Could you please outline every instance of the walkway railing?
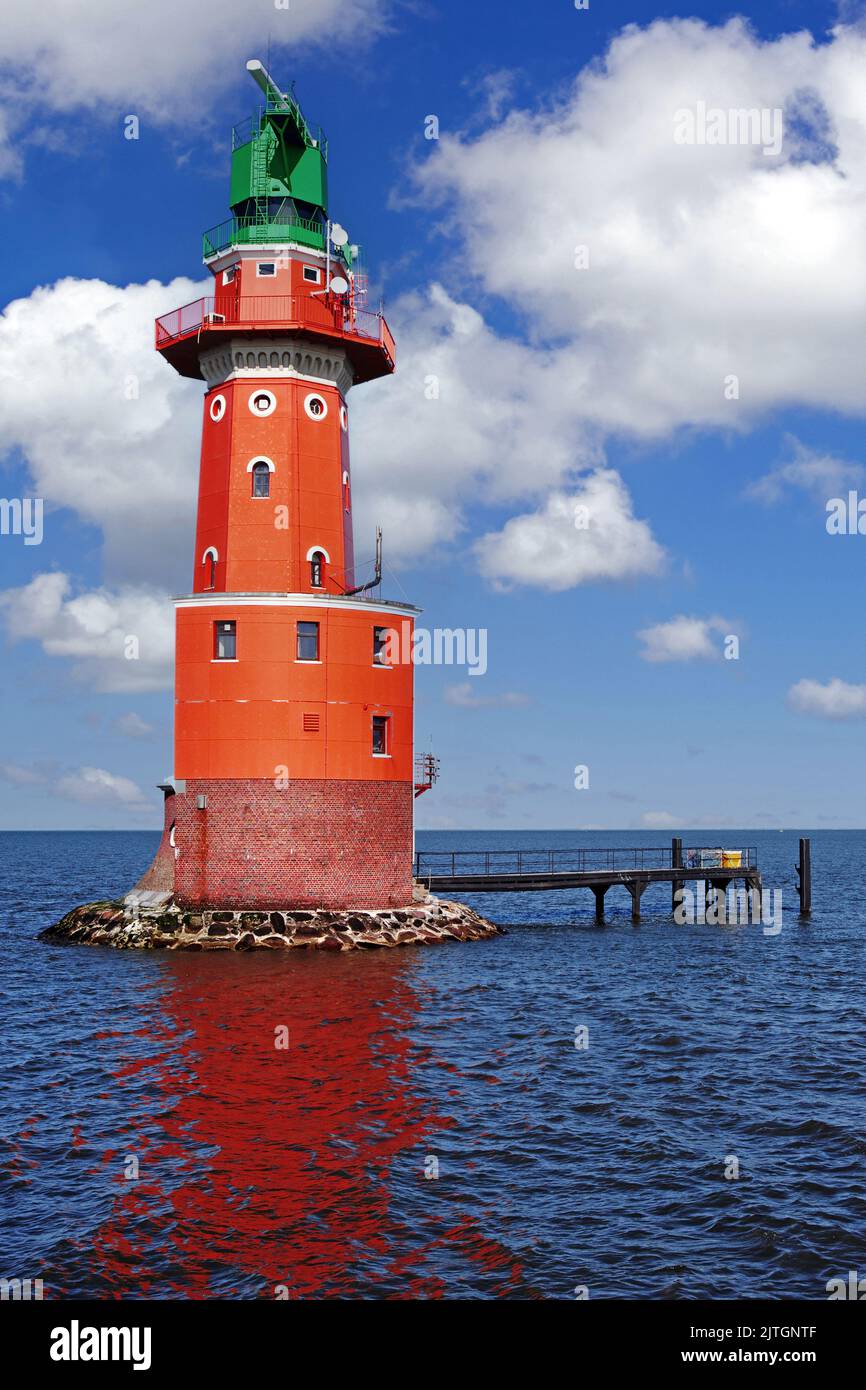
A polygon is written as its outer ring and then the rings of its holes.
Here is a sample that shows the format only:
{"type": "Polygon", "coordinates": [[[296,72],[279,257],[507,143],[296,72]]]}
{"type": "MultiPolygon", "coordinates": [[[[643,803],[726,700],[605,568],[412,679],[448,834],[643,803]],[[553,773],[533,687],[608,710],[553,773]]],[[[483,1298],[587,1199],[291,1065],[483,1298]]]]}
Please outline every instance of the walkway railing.
{"type": "MultiPolygon", "coordinates": [[[[203,258],[207,259],[235,245],[268,245],[290,241],[324,250],[326,229],[321,217],[305,218],[296,213],[284,212],[271,214],[256,213],[232,216],[203,233],[203,258]]],[[[343,251],[338,251],[336,258],[350,263],[343,251]]]]}
{"type": "MultiPolygon", "coordinates": [[[[517,849],[513,850],[421,851],[415,855],[415,877],[446,877],[597,872],[652,869],[669,870],[674,868],[672,847],[640,847],[606,848],[596,847],[538,850],[517,849]]],[[[734,868],[757,869],[757,849],[753,847],[732,849],[727,848],[683,847],[683,868],[734,868]]]]}
{"type": "Polygon", "coordinates": [[[291,326],[351,335],[382,343],[393,361],[395,350],[394,340],[382,313],[366,309],[352,309],[339,300],[309,295],[263,295],[259,296],[243,296],[225,303],[217,314],[214,297],[205,297],[167,313],[156,320],[156,348],[163,347],[172,342],[195,333],[204,326],[247,325],[282,327],[291,326]]]}

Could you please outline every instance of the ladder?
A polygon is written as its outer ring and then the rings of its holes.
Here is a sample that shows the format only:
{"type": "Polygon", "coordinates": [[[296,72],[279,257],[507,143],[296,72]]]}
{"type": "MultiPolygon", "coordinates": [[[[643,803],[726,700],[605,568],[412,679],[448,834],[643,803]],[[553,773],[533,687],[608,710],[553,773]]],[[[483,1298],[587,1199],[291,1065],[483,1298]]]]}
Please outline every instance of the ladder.
{"type": "Polygon", "coordinates": [[[268,173],[274,138],[273,133],[267,123],[260,122],[259,136],[253,141],[251,190],[253,197],[259,199],[268,197],[268,173]]]}
{"type": "Polygon", "coordinates": [[[366,267],[360,249],[353,263],[352,270],[352,281],[353,285],[352,306],[353,310],[363,308],[366,303],[368,291],[368,277],[366,267]]]}

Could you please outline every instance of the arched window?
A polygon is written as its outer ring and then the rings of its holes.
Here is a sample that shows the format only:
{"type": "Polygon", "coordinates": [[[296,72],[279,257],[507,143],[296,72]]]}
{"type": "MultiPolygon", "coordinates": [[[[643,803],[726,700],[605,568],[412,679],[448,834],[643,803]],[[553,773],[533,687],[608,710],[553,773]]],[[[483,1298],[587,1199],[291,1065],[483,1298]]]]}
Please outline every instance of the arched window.
{"type": "Polygon", "coordinates": [[[314,551],[310,557],[310,579],[311,587],[320,588],[324,586],[325,563],[325,555],[320,551],[314,551]]]}
{"type": "Polygon", "coordinates": [[[205,567],[205,589],[214,589],[216,581],[216,568],[218,560],[218,554],[215,548],[209,547],[205,552],[202,558],[202,563],[205,567]]]}
{"type": "Polygon", "coordinates": [[[349,512],[351,508],[351,494],[350,481],[348,471],[344,471],[342,480],[343,486],[343,503],[345,512],[349,512]]]}
{"type": "Polygon", "coordinates": [[[270,468],[266,462],[260,461],[254,464],[251,470],[252,478],[252,497],[257,498],[268,498],[270,494],[270,468]]]}

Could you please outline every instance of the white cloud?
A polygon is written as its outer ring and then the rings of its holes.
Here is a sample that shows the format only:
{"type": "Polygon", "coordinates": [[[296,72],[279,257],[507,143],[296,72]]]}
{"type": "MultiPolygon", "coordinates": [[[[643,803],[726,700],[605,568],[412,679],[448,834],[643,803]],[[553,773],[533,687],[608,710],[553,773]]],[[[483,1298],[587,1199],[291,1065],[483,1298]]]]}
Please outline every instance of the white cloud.
{"type": "Polygon", "coordinates": [[[0,765],[0,779],[20,788],[42,788],[52,796],[85,804],[121,807],[131,812],[152,816],[154,808],[151,801],[136,783],[126,777],[116,775],[104,769],[85,766],[58,772],[55,764],[34,763],[29,766],[6,763],[0,765]]]}
{"type": "Polygon", "coordinates": [[[643,813],[641,818],[642,824],[649,829],[672,829],[680,827],[683,823],[680,818],[666,811],[650,811],[643,813]]]}
{"type": "Polygon", "coordinates": [[[769,504],[779,501],[787,489],[794,488],[814,493],[825,500],[858,483],[866,472],[861,465],[853,464],[813,449],[790,435],[786,441],[794,458],[773,469],[748,487],[747,494],[769,504]]]}
{"type": "Polygon", "coordinates": [[[484,107],[487,117],[498,121],[513,103],[514,94],[520,76],[517,70],[504,68],[486,73],[479,78],[475,76],[464,78],[462,86],[471,90],[476,98],[483,97],[484,107]]]}
{"type": "MultiPolygon", "coordinates": [[[[114,0],[42,0],[36,5],[6,4],[0,29],[0,96],[5,124],[20,138],[44,137],[49,122],[55,144],[65,133],[56,113],[89,110],[114,123],[120,140],[122,119],[129,112],[160,125],[182,122],[200,124],[234,95],[248,57],[266,57],[261,50],[263,36],[269,36],[273,51],[272,67],[276,80],[285,79],[286,51],[304,43],[326,47],[325,61],[333,61],[334,48],[357,47],[382,29],[387,0],[295,0],[278,10],[272,0],[149,0],[143,5],[123,5],[114,0]]],[[[0,146],[0,172],[14,172],[19,165],[14,151],[0,146]]],[[[250,109],[257,104],[257,91],[246,77],[250,109]]]]}
{"type": "MultiPolygon", "coordinates": [[[[8,305],[0,319],[0,449],[20,449],[27,458],[36,494],[44,498],[48,508],[67,507],[103,531],[108,576],[152,578],[159,566],[189,570],[200,418],[200,393],[168,368],[151,348],[154,316],[195,296],[197,285],[182,278],[165,287],[157,282],[120,288],[97,281],[67,279],[8,305]],[[50,391],[46,390],[44,362],[53,362],[50,391]]],[[[50,541],[50,514],[45,527],[50,541]]]]}
{"type": "Polygon", "coordinates": [[[462,683],[446,687],[443,697],[446,703],[455,707],[472,709],[497,707],[508,708],[524,707],[530,703],[530,697],[522,692],[511,691],[486,695],[476,690],[477,682],[467,681],[462,683]]]}
{"type": "Polygon", "coordinates": [[[638,631],[637,636],[644,646],[640,654],[644,660],[655,663],[688,661],[698,659],[716,660],[722,656],[722,645],[713,639],[713,634],[727,635],[731,625],[722,617],[701,618],[679,615],[672,619],[638,631]]]}
{"type": "Polygon", "coordinates": [[[516,111],[478,137],[444,135],[416,174],[420,196],[443,202],[442,227],[455,242],[462,270],[473,272],[482,287],[524,314],[534,341],[558,345],[558,372],[584,421],[649,438],[689,424],[742,428],[764,411],[796,404],[864,413],[861,372],[866,326],[866,269],[861,252],[866,233],[866,31],[839,27],[825,44],[805,32],[763,42],[738,18],[716,29],[692,18],[623,29],[602,60],[584,69],[568,93],[533,111],[516,111]],[[783,108],[787,117],[782,155],[774,159],[750,145],[678,145],[673,138],[675,111],[695,108],[698,101],[720,108],[783,108]],[[725,399],[724,378],[739,376],[739,400],[725,399]],[[575,269],[575,247],[589,247],[589,269],[575,269]]]}
{"type": "Polygon", "coordinates": [[[47,781],[49,774],[46,769],[37,765],[27,766],[5,762],[0,764],[0,778],[14,786],[24,787],[44,785],[47,781]]]}
{"type": "Polygon", "coordinates": [[[150,801],[136,783],[125,777],[115,775],[103,769],[91,767],[83,767],[60,775],[52,789],[57,796],[84,804],[97,805],[119,805],[131,811],[153,812],[150,801]]]}
{"type": "Polygon", "coordinates": [[[63,506],[102,531],[105,544],[105,573],[108,580],[159,582],[177,588],[189,586],[200,434],[202,388],[179,377],[153,350],[154,317],[196,297],[202,288],[186,278],[164,285],[156,281],[119,288],[97,280],[65,279],[8,305],[0,319],[0,453],[18,449],[26,456],[35,494],[46,500],[45,542],[51,545],[51,510],[63,506]]]}
{"type": "Polygon", "coordinates": [[[119,717],[114,724],[115,730],[124,736],[135,739],[148,739],[154,732],[154,728],[135,712],[131,711],[119,717]]]}
{"type": "Polygon", "coordinates": [[[620,476],[611,469],[599,469],[583,478],[574,492],[553,491],[537,511],[512,517],[500,531],[482,536],[474,546],[482,575],[497,584],[523,583],[551,590],[563,590],[581,583],[599,580],[618,580],[660,573],[664,563],[664,551],[655,540],[647,523],[634,517],[630,498],[620,476]]]}
{"type": "Polygon", "coordinates": [[[72,585],[68,576],[59,572],[38,575],[24,587],[0,592],[0,612],[10,641],[37,640],[47,655],[72,659],[72,675],[99,692],[132,692],[164,689],[171,684],[174,633],[172,608],[166,596],[142,589],[94,590],[71,598],[72,585]]]}
{"type": "Polygon", "coordinates": [[[351,398],[353,463],[355,476],[356,540],[363,555],[365,538],[378,520],[384,525],[386,554],[397,561],[421,559],[436,546],[458,539],[465,527],[464,505],[468,502],[499,503],[536,497],[599,460],[600,452],[559,378],[557,356],[497,334],[471,305],[457,301],[435,282],[426,291],[404,295],[387,312],[397,339],[398,364],[395,376],[359,389],[351,398]]]}
{"type": "Polygon", "coordinates": [[[838,678],[833,678],[824,684],[810,679],[802,679],[791,687],[788,693],[788,703],[797,712],[833,720],[841,720],[866,717],[866,685],[847,683],[838,678]]]}

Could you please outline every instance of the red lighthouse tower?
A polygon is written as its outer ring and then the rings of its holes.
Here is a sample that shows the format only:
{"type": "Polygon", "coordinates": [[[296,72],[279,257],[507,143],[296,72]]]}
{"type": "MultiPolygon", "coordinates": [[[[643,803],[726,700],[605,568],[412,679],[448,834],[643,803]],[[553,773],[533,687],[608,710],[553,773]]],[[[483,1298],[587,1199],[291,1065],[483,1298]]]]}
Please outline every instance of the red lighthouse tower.
{"type": "Polygon", "coordinates": [[[292,95],[279,90],[259,62],[246,65],[265,96],[257,117],[233,132],[230,219],[204,235],[204,260],[214,278],[213,294],[157,320],[156,348],[180,374],[206,382],[192,593],[176,601],[176,703],[174,783],[166,795],[176,901],[184,907],[380,907],[411,902],[413,889],[413,665],[388,663],[387,632],[411,621],[417,609],[378,598],[381,558],[372,577],[355,574],[347,396],[351,387],[394,371],[394,341],[381,313],[368,309],[357,249],[328,217],[326,141],[308,125],[292,95]]]}

